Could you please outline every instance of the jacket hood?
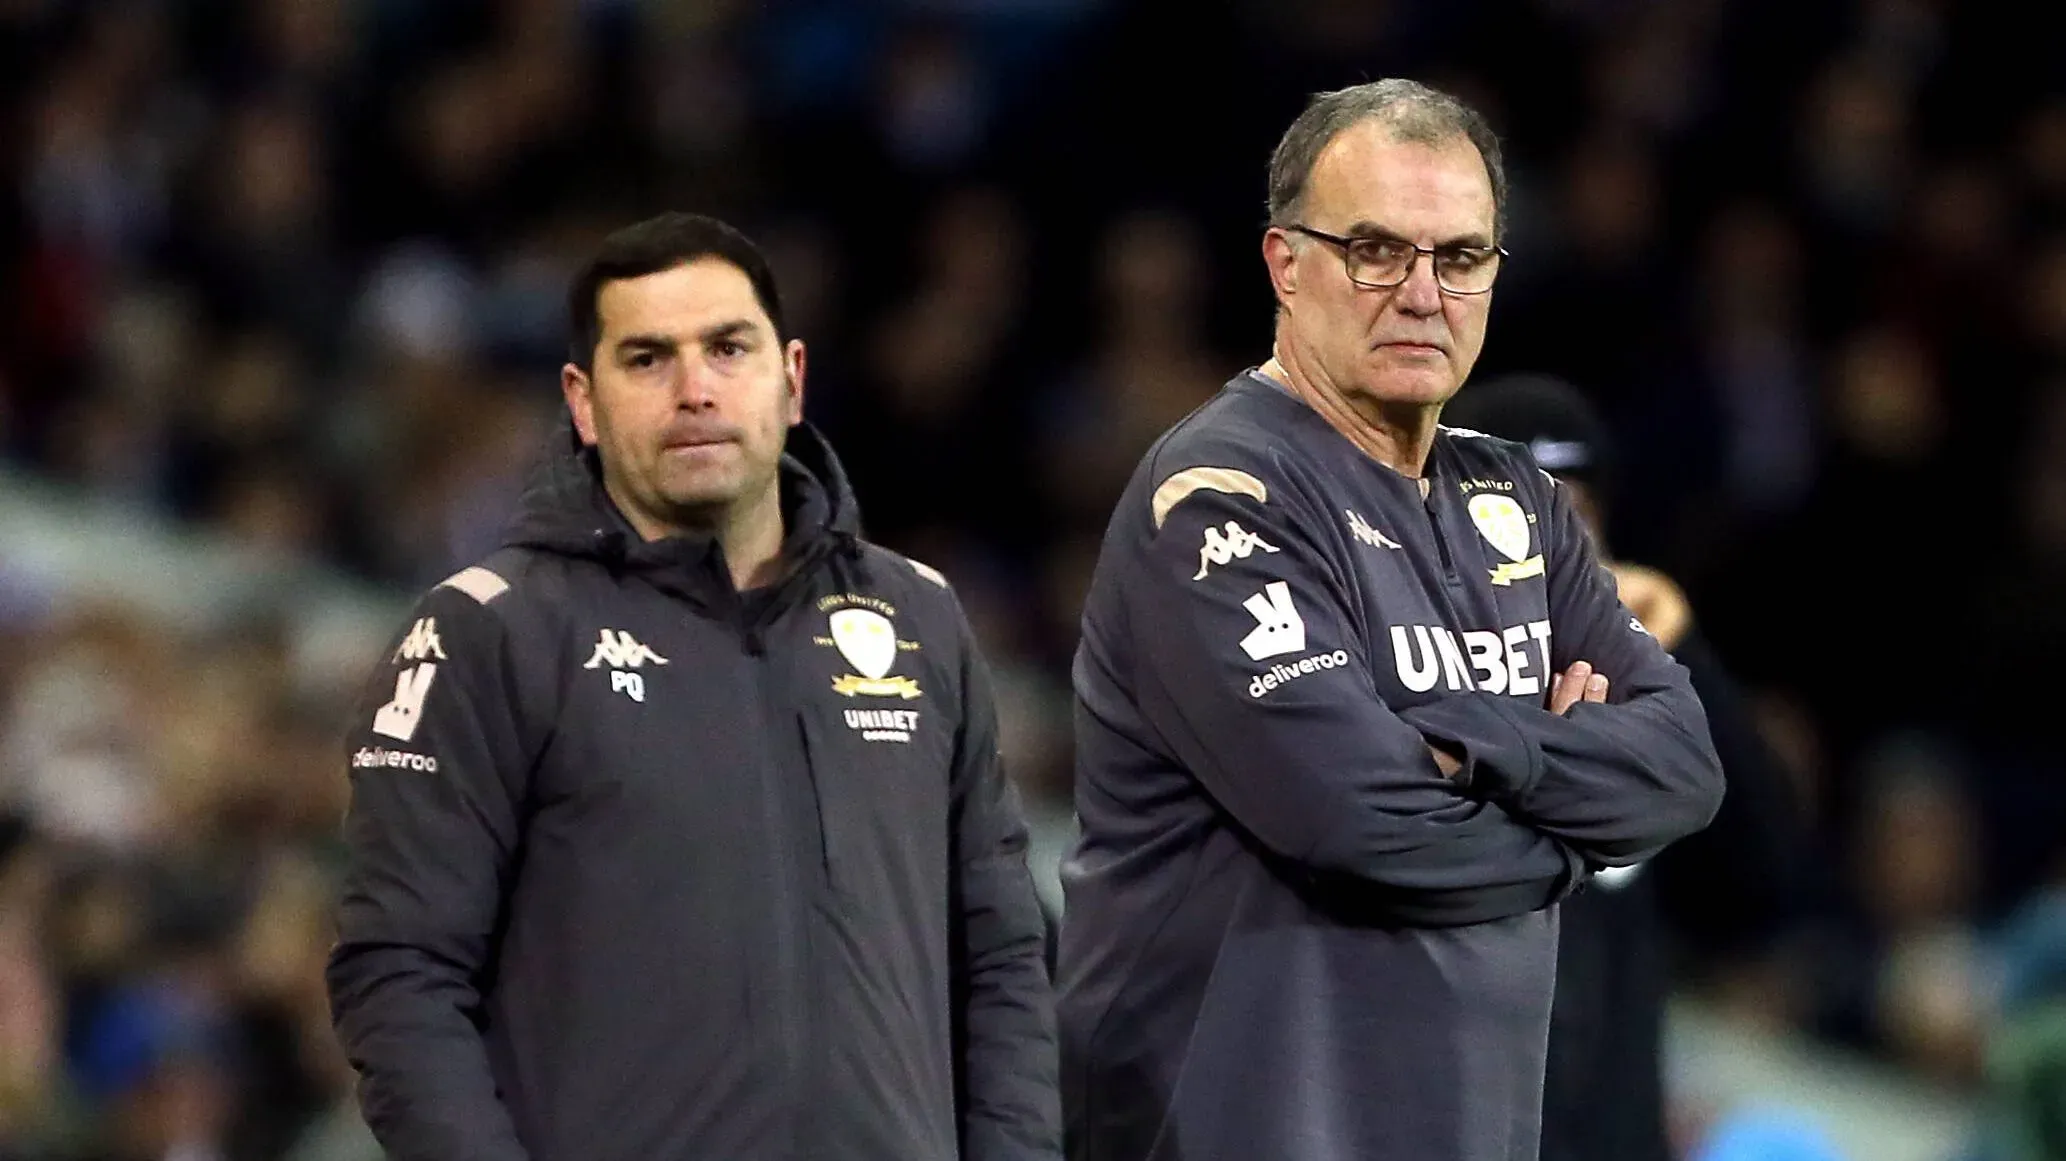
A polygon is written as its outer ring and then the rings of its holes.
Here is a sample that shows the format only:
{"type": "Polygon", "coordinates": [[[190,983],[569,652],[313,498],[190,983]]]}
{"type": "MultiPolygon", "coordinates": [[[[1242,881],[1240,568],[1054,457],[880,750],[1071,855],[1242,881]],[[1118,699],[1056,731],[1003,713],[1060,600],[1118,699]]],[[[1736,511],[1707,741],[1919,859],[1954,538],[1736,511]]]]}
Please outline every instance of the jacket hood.
{"type": "MultiPolygon", "coordinates": [[[[516,515],[504,537],[504,544],[598,561],[614,569],[638,570],[683,564],[685,549],[698,558],[715,546],[711,536],[684,536],[648,543],[633,528],[604,489],[597,452],[582,445],[570,418],[563,416],[542,459],[529,476],[516,515]]],[[[823,434],[807,422],[790,428],[780,466],[781,498],[785,527],[784,554],[800,561],[822,544],[857,556],[860,527],[858,504],[844,470],[823,434]]]]}

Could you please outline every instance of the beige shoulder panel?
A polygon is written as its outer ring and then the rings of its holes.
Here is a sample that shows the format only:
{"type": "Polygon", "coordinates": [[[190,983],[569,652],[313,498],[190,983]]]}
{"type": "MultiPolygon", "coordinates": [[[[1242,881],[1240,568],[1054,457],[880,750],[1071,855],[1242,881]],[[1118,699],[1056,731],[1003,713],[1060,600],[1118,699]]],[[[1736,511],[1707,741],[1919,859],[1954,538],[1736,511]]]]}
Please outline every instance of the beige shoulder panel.
{"type": "Polygon", "coordinates": [[[1171,509],[1193,493],[1202,489],[1249,496],[1260,502],[1267,502],[1267,488],[1261,480],[1246,471],[1225,467],[1198,466],[1178,471],[1162,482],[1155,490],[1150,501],[1154,526],[1160,529],[1171,509]]]}
{"type": "Polygon", "coordinates": [[[920,576],[943,588],[950,587],[947,579],[942,573],[930,566],[914,559],[903,557],[904,561],[920,576]]]}
{"type": "Polygon", "coordinates": [[[444,580],[438,587],[451,587],[472,597],[485,606],[508,590],[509,584],[498,574],[484,567],[474,566],[463,570],[444,580]]]}

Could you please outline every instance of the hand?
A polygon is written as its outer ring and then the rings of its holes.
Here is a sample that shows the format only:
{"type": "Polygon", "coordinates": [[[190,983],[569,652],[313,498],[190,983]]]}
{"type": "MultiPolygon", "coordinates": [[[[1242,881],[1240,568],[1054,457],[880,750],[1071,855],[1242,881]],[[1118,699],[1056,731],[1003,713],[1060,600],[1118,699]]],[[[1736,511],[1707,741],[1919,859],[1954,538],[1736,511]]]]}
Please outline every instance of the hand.
{"type": "Polygon", "coordinates": [[[1571,706],[1581,701],[1602,703],[1606,701],[1610,683],[1605,675],[1594,672],[1590,664],[1580,659],[1552,680],[1549,711],[1559,715],[1565,714],[1571,706]]]}
{"type": "Polygon", "coordinates": [[[1448,751],[1429,743],[1428,749],[1444,778],[1455,778],[1460,772],[1462,768],[1462,762],[1448,751]]]}
{"type": "Polygon", "coordinates": [[[1678,585],[1662,572],[1644,566],[1612,561],[1607,566],[1615,579],[1620,599],[1667,651],[1674,649],[1690,628],[1692,617],[1689,601],[1678,585]]]}

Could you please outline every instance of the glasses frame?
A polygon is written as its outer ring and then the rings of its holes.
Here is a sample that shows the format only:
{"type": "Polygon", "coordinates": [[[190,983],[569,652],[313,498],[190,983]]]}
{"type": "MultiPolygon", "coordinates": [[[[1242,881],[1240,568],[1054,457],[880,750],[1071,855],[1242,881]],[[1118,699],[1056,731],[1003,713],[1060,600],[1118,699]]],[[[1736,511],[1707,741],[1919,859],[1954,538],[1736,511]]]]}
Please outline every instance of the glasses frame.
{"type": "Polygon", "coordinates": [[[1496,245],[1489,247],[1451,246],[1429,247],[1390,237],[1348,237],[1327,233],[1302,224],[1294,223],[1280,227],[1332,245],[1341,252],[1345,272],[1353,284],[1368,289],[1389,289],[1402,285],[1410,279],[1422,255],[1428,255],[1431,270],[1438,287],[1443,293],[1463,297],[1472,297],[1490,292],[1510,254],[1504,247],[1496,245]],[[1411,247],[1413,252],[1398,279],[1387,282],[1372,282],[1357,277],[1351,272],[1350,247],[1362,241],[1381,241],[1411,247]],[[1457,290],[1444,283],[1436,255],[1443,250],[1461,250],[1497,254],[1499,266],[1494,270],[1492,282],[1477,290],[1457,290]]]}

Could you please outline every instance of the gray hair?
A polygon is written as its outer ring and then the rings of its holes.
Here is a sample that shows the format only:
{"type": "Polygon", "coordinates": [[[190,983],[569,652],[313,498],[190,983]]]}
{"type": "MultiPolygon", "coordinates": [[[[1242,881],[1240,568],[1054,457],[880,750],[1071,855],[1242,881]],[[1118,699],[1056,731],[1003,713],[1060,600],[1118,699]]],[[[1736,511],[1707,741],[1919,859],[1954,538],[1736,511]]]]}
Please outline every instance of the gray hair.
{"type": "Polygon", "coordinates": [[[1269,164],[1267,206],[1270,224],[1282,226],[1296,223],[1307,182],[1320,154],[1340,133],[1367,120],[1380,121],[1400,142],[1439,145],[1464,137],[1478,150],[1489,176],[1494,204],[1496,237],[1504,233],[1507,184],[1499,141],[1483,114],[1456,97],[1408,79],[1390,78],[1314,95],[1277,145],[1269,164]]]}

